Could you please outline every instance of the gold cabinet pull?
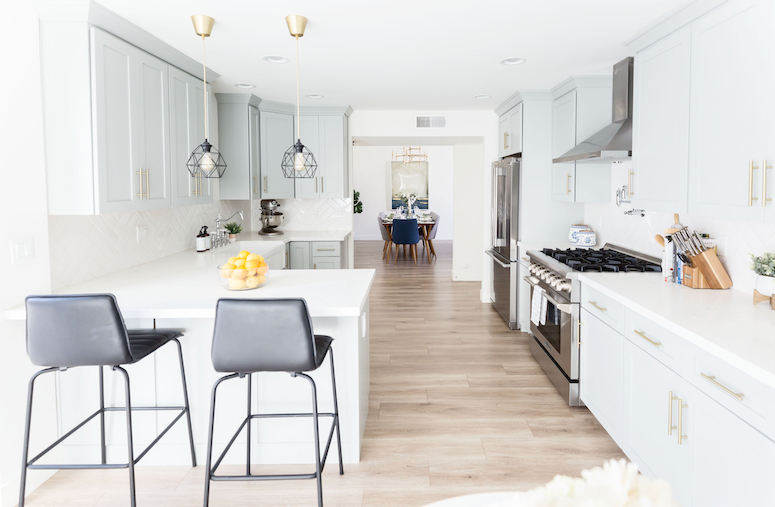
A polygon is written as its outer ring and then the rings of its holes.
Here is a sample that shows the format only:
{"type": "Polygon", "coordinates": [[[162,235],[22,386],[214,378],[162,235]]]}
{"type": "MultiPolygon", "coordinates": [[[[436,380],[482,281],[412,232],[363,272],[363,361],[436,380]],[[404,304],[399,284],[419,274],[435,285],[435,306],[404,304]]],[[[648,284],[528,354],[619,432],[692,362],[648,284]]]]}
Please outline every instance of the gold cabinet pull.
{"type": "Polygon", "coordinates": [[[647,341],[654,346],[658,348],[661,346],[661,342],[657,342],[647,337],[644,333],[634,329],[633,331],[638,335],[647,341]]]}
{"type": "Polygon", "coordinates": [[[503,149],[507,149],[508,147],[508,138],[509,134],[508,132],[504,132],[504,138],[503,145],[503,149]]]}
{"type": "Polygon", "coordinates": [[[318,252],[323,251],[335,251],[335,248],[318,248],[316,249],[318,252]]]}
{"type": "Polygon", "coordinates": [[[628,173],[628,194],[630,198],[635,194],[632,190],[632,177],[635,173],[631,170],[629,170],[628,173]]]}
{"type": "Polygon", "coordinates": [[[672,390],[669,393],[669,399],[668,422],[668,435],[670,436],[672,435],[672,431],[678,429],[677,427],[672,425],[673,415],[673,402],[679,399],[678,397],[674,396],[672,390]]]}
{"type": "Polygon", "coordinates": [[[143,176],[147,176],[147,169],[145,173],[141,167],[136,173],[139,177],[139,192],[135,194],[141,199],[139,200],[147,199],[149,198],[147,192],[147,178],[146,181],[146,193],[143,192],[143,176]]]}
{"type": "Polygon", "coordinates": [[[678,437],[678,445],[682,445],[682,441],[689,438],[683,434],[682,428],[683,418],[683,409],[689,406],[683,403],[682,399],[678,398],[678,425],[677,429],[678,437]]]}
{"type": "Polygon", "coordinates": [[[589,303],[602,312],[608,311],[607,310],[607,308],[602,307],[597,304],[597,302],[592,301],[588,301],[589,303]]]}
{"type": "Polygon", "coordinates": [[[313,263],[313,269],[316,269],[316,263],[313,263]]]}
{"type": "Polygon", "coordinates": [[[258,193],[257,186],[257,177],[255,176],[253,176],[253,191],[254,193],[258,193]]]}
{"type": "Polygon", "coordinates": [[[580,336],[582,322],[581,322],[579,318],[577,321],[577,348],[580,348],[581,343],[582,345],[581,338],[581,334],[580,336]]]}
{"type": "Polygon", "coordinates": [[[762,176],[762,207],[766,207],[768,201],[772,201],[772,198],[767,198],[767,170],[771,169],[774,167],[767,164],[767,160],[766,159],[762,161],[762,169],[763,167],[762,176]]]}
{"type": "Polygon", "coordinates": [[[758,200],[758,198],[753,196],[753,171],[760,168],[757,166],[755,166],[753,161],[749,161],[749,186],[748,207],[752,206],[754,200],[758,200]]]}
{"type": "Polygon", "coordinates": [[[569,173],[567,173],[566,184],[566,194],[571,194],[570,185],[571,174],[569,173]]]}
{"type": "Polygon", "coordinates": [[[700,372],[700,375],[714,385],[735,398],[739,401],[743,401],[744,397],[744,393],[736,393],[719,382],[717,381],[715,376],[710,375],[700,372]]]}
{"type": "Polygon", "coordinates": [[[324,191],[324,187],[323,176],[320,176],[321,189],[321,193],[325,192],[324,191]]]}
{"type": "Polygon", "coordinates": [[[318,177],[315,177],[315,193],[318,193],[318,177]]]}
{"type": "Polygon", "coordinates": [[[264,192],[267,193],[268,191],[267,176],[264,176],[264,192]]]}
{"type": "Polygon", "coordinates": [[[150,200],[150,176],[149,178],[150,169],[146,168],[145,174],[146,178],[146,199],[150,200]]]}

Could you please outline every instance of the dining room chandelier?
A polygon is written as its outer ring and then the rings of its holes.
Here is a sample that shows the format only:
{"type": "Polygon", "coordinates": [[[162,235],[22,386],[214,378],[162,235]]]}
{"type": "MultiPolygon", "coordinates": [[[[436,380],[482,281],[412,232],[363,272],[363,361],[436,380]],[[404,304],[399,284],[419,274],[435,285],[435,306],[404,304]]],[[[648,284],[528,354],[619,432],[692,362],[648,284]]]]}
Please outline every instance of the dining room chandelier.
{"type": "Polygon", "coordinates": [[[410,146],[403,146],[403,153],[401,154],[392,153],[393,160],[401,160],[405,167],[411,163],[415,162],[428,161],[428,157],[427,152],[422,152],[422,148],[419,146],[415,148],[410,146]]]}
{"type": "Polygon", "coordinates": [[[209,129],[208,120],[208,99],[206,75],[205,38],[210,36],[215,20],[208,16],[199,14],[191,16],[196,34],[202,37],[203,59],[204,114],[204,141],[193,150],[186,164],[188,170],[192,177],[219,178],[223,176],[227,166],[223,157],[220,153],[208,140],[209,129]]]}
{"type": "Polygon", "coordinates": [[[312,178],[315,176],[317,165],[314,155],[307,147],[303,145],[300,139],[300,111],[299,58],[299,38],[303,36],[307,22],[307,18],[299,15],[290,15],[286,17],[286,22],[291,35],[296,38],[296,82],[297,86],[296,95],[297,114],[296,121],[296,134],[297,140],[284,154],[281,164],[283,174],[285,178],[312,178]]]}

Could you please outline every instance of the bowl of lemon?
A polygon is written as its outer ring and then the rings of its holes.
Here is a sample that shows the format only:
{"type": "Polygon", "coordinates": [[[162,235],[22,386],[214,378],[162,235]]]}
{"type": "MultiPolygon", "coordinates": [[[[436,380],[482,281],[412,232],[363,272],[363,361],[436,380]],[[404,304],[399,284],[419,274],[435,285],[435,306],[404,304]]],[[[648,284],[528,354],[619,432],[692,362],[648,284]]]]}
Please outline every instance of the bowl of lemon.
{"type": "Polygon", "coordinates": [[[266,284],[268,276],[269,267],[262,256],[243,250],[237,256],[229,258],[227,262],[218,267],[220,283],[223,288],[236,291],[256,289],[266,284]]]}

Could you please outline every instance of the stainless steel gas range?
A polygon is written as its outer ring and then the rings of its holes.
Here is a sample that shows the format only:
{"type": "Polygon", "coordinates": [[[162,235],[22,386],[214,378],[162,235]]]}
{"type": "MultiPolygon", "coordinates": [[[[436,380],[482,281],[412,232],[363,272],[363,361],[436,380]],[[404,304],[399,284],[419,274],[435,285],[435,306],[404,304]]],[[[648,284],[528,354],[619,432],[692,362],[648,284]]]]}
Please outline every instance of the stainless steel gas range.
{"type": "Polygon", "coordinates": [[[661,272],[660,259],[641,254],[615,245],[606,244],[602,250],[574,249],[562,250],[546,249],[526,252],[530,259],[530,276],[523,278],[531,287],[531,301],[536,287],[542,288],[547,302],[545,323],[537,324],[531,321],[530,331],[534,338],[530,342],[530,351],[560,392],[572,406],[582,405],[579,394],[580,285],[577,278],[578,273],[588,271],[604,272],[661,272]]]}

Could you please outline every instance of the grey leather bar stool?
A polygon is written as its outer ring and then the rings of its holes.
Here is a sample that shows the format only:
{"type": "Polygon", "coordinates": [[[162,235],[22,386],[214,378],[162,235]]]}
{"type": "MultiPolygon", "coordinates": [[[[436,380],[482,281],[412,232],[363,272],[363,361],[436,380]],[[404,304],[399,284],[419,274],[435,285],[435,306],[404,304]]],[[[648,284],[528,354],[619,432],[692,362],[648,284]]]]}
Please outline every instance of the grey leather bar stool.
{"type": "Polygon", "coordinates": [[[27,469],[105,469],[128,468],[131,506],[136,507],[136,499],[134,466],[185,414],[187,423],[192,466],[196,466],[191,420],[181,345],[178,339],[183,333],[172,329],[155,329],[127,330],[115,298],[112,294],[31,296],[26,299],[27,327],[27,352],[32,364],[48,367],[34,374],[29,383],[24,442],[19,507],[24,507],[27,469]],[[43,374],[83,366],[97,366],[99,370],[99,409],[33,458],[29,460],[29,446],[34,384],[36,379],[43,374]],[[169,342],[174,342],[177,346],[184,401],[183,406],[133,407],[131,403],[129,374],[122,366],[138,362],[169,342]],[[39,459],[98,415],[100,422],[101,464],[35,464],[39,459]],[[181,412],[135,459],[133,449],[132,410],[164,410],[181,412]],[[125,411],[127,431],[127,463],[107,463],[106,449],[105,412],[125,411]],[[103,370],[106,365],[120,373],[124,381],[125,407],[105,407],[103,370]]]}
{"type": "Polygon", "coordinates": [[[336,431],[340,474],[344,473],[343,469],[333,351],[328,354],[330,358],[334,413],[318,413],[316,384],[305,372],[313,371],[320,367],[331,348],[332,337],[314,334],[306,302],[302,299],[220,299],[217,304],[211,355],[214,369],[219,372],[233,372],[216,380],[213,386],[210,413],[204,500],[204,506],[208,507],[211,481],[247,481],[301,479],[317,479],[318,507],[323,505],[321,476],[333,437],[336,431]],[[310,474],[252,475],[250,470],[251,446],[251,423],[254,418],[312,417],[315,447],[316,471],[310,474]],[[251,374],[259,372],[287,372],[293,377],[302,377],[310,383],[312,394],[312,413],[253,414],[251,408],[251,374]],[[223,381],[236,378],[247,378],[248,384],[247,415],[216,461],[212,465],[213,437],[217,388],[223,381]],[[247,459],[245,475],[229,476],[215,475],[217,469],[243,428],[247,428],[247,459]],[[321,415],[333,418],[325,450],[321,459],[318,419],[321,415]]]}

